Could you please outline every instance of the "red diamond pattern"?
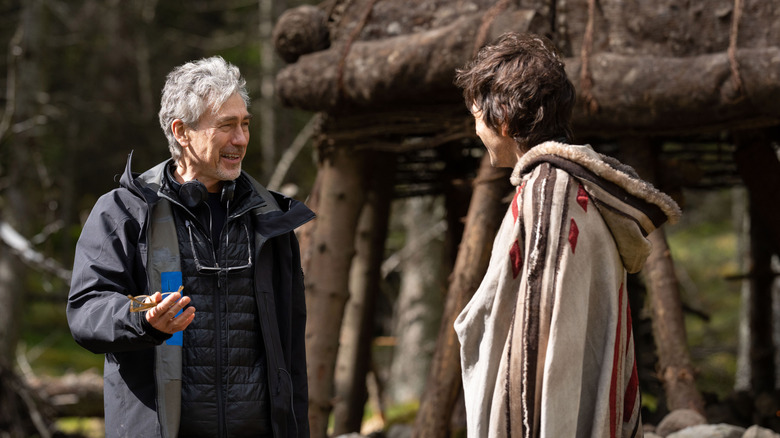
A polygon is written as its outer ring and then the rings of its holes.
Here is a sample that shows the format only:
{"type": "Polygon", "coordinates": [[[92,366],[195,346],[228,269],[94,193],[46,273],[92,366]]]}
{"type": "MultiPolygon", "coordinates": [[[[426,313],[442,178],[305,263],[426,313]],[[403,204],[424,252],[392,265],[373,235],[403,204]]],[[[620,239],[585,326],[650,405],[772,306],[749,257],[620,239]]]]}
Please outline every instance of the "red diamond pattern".
{"type": "Polygon", "coordinates": [[[516,240],[512,246],[510,250],[510,257],[511,265],[513,273],[513,279],[519,275],[521,269],[522,261],[522,256],[520,246],[518,241],[516,240]]]}
{"type": "Polygon", "coordinates": [[[582,184],[579,184],[579,186],[577,196],[577,203],[581,206],[583,210],[587,212],[588,200],[588,195],[584,188],[582,184]]]}
{"type": "Polygon", "coordinates": [[[514,221],[517,221],[519,214],[519,208],[518,204],[519,196],[522,190],[525,185],[525,181],[523,184],[519,186],[516,190],[516,193],[512,201],[511,205],[511,209],[513,216],[514,221]]]}
{"type": "Polygon", "coordinates": [[[568,239],[572,249],[572,253],[575,253],[578,237],[579,231],[576,222],[572,217],[570,224],[570,228],[569,235],[568,239]]]}
{"type": "Polygon", "coordinates": [[[511,205],[511,209],[513,216],[514,221],[517,221],[519,214],[518,199],[520,194],[520,190],[519,187],[512,201],[511,205]]]}

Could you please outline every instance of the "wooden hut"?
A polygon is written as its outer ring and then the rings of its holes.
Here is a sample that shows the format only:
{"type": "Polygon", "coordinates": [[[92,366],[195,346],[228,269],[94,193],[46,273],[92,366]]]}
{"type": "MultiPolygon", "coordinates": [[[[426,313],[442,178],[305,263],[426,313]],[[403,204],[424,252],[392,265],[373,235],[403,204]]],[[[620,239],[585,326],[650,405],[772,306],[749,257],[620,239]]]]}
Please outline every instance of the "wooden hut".
{"type": "MultiPolygon", "coordinates": [[[[334,391],[333,377],[345,304],[349,297],[348,276],[356,251],[366,263],[360,286],[368,291],[375,287],[390,198],[431,192],[444,193],[452,210],[450,231],[459,243],[435,356],[415,427],[415,436],[446,436],[460,384],[459,352],[451,322],[479,285],[503,208],[501,201],[507,190],[506,174],[472,158],[477,143],[471,118],[453,81],[454,70],[464,65],[481,46],[507,31],[546,34],[565,54],[567,71],[579,94],[573,121],[576,142],[613,146],[611,151],[670,194],[679,194],[682,187],[713,187],[743,183],[749,188],[753,235],[761,241],[753,252],[753,292],[754,364],[771,373],[753,373],[753,385],[774,385],[774,372],[765,348],[771,328],[771,306],[767,306],[769,257],[779,252],[780,165],[775,148],[780,125],[780,7],[764,0],[710,0],[634,2],[607,0],[327,0],[316,6],[304,6],[285,12],[274,29],[275,49],[288,64],[277,74],[277,94],[285,105],[319,113],[320,123],[316,137],[320,165],[311,202],[319,217],[302,236],[309,310],[307,339],[312,437],[324,437],[334,391]],[[453,181],[471,181],[466,194],[453,181]],[[456,208],[469,198],[468,211],[456,208]],[[465,227],[456,226],[465,215],[465,227]]],[[[651,234],[654,250],[643,272],[651,298],[660,374],[670,409],[685,407],[703,411],[703,401],[694,385],[677,284],[663,229],[651,234]]]]}

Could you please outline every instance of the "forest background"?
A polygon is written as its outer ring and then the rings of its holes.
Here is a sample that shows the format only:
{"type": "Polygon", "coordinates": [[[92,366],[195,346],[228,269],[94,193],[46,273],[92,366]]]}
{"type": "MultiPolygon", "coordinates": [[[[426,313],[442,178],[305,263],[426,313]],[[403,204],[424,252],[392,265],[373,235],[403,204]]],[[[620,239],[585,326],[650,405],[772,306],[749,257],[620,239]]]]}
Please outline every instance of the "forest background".
{"type": "MultiPolygon", "coordinates": [[[[288,0],[0,0],[0,202],[0,226],[4,237],[0,245],[0,357],[28,379],[102,371],[102,358],[76,346],[67,328],[64,311],[68,275],[81,226],[98,196],[117,186],[116,176],[123,170],[129,152],[134,151],[134,170],[143,170],[170,156],[157,120],[160,93],[166,74],[174,67],[190,60],[218,54],[240,67],[248,83],[254,117],[245,169],[266,184],[272,180],[300,200],[307,200],[316,171],[316,151],[307,142],[285,175],[273,175],[285,151],[300,141],[312,114],[280,107],[273,94],[273,77],[283,63],[273,52],[270,34],[276,19],[284,10],[311,2],[288,0]]],[[[741,383],[738,371],[741,281],[727,279],[742,272],[743,223],[746,210],[743,188],[737,186],[683,193],[684,220],[667,230],[682,289],[690,349],[700,390],[715,398],[725,398],[741,383]]],[[[421,262],[444,247],[441,200],[408,198],[395,201],[408,204],[394,213],[388,243],[382,318],[376,329],[377,382],[385,395],[376,407],[386,409],[385,421],[414,410],[434,346],[443,291],[439,280],[449,275],[421,262]],[[411,313],[403,289],[414,288],[423,298],[419,349],[393,355],[394,340],[411,326],[399,316],[411,313]],[[415,363],[411,369],[392,371],[393,363],[415,363]],[[403,372],[403,383],[392,376],[403,372]]],[[[657,401],[648,393],[644,399],[648,409],[653,410],[657,401]]],[[[82,422],[64,422],[62,427],[82,427],[82,422]]]]}

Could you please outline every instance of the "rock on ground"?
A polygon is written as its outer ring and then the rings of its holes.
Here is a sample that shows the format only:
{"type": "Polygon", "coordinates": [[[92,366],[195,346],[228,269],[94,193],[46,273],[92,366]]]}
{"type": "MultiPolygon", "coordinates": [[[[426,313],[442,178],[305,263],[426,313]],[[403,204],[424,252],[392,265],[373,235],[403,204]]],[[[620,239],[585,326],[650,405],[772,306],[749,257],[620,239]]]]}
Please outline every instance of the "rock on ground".
{"type": "Polygon", "coordinates": [[[691,426],[671,434],[666,437],[669,438],[742,438],[746,430],[741,427],[725,424],[717,424],[715,425],[703,424],[701,425],[691,426]]]}
{"type": "Polygon", "coordinates": [[[671,412],[663,418],[656,428],[655,433],[660,436],[665,437],[677,431],[693,426],[707,424],[706,418],[696,411],[688,409],[679,409],[671,412]]]}
{"type": "Polygon", "coordinates": [[[776,433],[769,429],[768,429],[755,425],[747,429],[745,433],[741,438],[780,438],[780,434],[776,433]]]}

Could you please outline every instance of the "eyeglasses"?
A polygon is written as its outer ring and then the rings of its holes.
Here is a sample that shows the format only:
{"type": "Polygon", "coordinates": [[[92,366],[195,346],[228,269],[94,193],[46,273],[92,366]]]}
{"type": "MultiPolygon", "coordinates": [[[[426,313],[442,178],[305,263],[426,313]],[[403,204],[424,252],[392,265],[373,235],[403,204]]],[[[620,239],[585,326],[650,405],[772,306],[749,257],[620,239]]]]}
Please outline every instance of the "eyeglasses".
{"type": "Polygon", "coordinates": [[[190,245],[197,271],[200,273],[216,273],[227,272],[225,273],[240,271],[252,267],[251,242],[246,224],[243,225],[247,241],[246,247],[247,247],[247,262],[238,266],[220,267],[216,261],[214,266],[203,266],[198,258],[193,241],[193,234],[191,229],[192,225],[188,219],[186,225],[188,230],[190,241],[190,245]]]}
{"type": "MultiPolygon", "coordinates": [[[[130,300],[130,312],[138,312],[148,310],[155,307],[158,303],[152,301],[151,295],[140,295],[136,296],[130,295],[126,295],[130,300]]],[[[179,293],[183,290],[183,286],[180,286],[176,292],[166,292],[162,293],[162,299],[173,293],[179,293]]]]}

